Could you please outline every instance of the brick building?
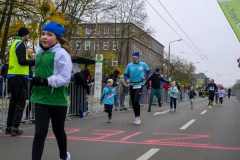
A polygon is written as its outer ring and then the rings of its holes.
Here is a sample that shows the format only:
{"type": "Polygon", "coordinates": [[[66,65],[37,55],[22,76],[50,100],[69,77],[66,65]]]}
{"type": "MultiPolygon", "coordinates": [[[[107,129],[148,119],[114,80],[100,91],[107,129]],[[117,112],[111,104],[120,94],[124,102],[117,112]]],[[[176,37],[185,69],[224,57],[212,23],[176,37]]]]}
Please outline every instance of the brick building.
{"type": "Polygon", "coordinates": [[[121,65],[125,68],[128,63],[132,62],[131,56],[132,52],[140,52],[140,60],[146,62],[151,69],[162,66],[162,63],[160,63],[163,59],[163,54],[164,46],[152,37],[137,26],[131,23],[99,23],[96,28],[96,24],[79,24],[81,28],[76,29],[76,34],[72,36],[71,45],[72,43],[72,51],[76,53],[76,55],[81,56],[88,54],[94,57],[95,54],[104,54],[111,53],[117,56],[111,60],[112,66],[121,65]]]}

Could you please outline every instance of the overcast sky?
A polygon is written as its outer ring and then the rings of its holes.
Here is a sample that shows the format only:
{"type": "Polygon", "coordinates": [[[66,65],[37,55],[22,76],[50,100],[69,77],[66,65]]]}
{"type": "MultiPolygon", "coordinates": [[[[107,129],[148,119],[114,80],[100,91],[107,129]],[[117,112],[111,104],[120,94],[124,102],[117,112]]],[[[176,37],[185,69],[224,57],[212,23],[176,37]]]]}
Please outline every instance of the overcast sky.
{"type": "MultiPolygon", "coordinates": [[[[186,59],[190,62],[201,62],[196,65],[197,69],[196,73],[203,72],[210,78],[214,79],[216,84],[222,84],[226,87],[232,86],[235,83],[236,79],[240,79],[239,73],[240,69],[236,60],[240,57],[240,44],[216,0],[159,0],[161,2],[176,21],[195,44],[199,48],[199,52],[174,22],[157,0],[147,0],[160,14],[178,33],[199,55],[201,51],[207,58],[204,63],[201,57],[195,54],[195,52],[182,41],[171,43],[171,54],[174,54],[186,59]]],[[[180,39],[180,38],[158,15],[150,6],[146,1],[146,7],[149,18],[149,25],[155,29],[154,37],[165,46],[165,51],[168,52],[169,42],[180,39]]]]}

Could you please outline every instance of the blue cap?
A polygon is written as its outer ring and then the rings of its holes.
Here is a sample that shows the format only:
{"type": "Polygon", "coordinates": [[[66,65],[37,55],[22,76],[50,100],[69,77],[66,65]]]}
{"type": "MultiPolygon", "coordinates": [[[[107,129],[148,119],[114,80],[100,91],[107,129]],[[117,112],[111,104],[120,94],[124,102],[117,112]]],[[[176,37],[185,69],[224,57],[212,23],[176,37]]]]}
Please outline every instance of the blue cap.
{"type": "Polygon", "coordinates": [[[55,22],[49,22],[51,23],[46,23],[42,30],[43,31],[53,32],[54,33],[62,37],[63,37],[63,34],[65,31],[64,27],[60,24],[55,22]]]}
{"type": "Polygon", "coordinates": [[[161,69],[160,68],[156,68],[156,72],[159,72],[161,69]]]}
{"type": "Polygon", "coordinates": [[[193,87],[190,87],[190,89],[193,89],[193,87]]]}
{"type": "Polygon", "coordinates": [[[139,59],[139,52],[134,52],[133,51],[132,56],[134,55],[138,57],[139,59]]]}

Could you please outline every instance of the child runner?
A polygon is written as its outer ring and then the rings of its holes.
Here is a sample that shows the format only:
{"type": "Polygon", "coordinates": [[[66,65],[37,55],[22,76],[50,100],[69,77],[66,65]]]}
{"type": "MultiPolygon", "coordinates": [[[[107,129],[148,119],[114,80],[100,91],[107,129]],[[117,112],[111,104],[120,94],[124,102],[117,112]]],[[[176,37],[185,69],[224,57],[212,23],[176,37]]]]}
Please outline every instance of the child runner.
{"type": "Polygon", "coordinates": [[[221,86],[220,85],[220,90],[218,92],[219,100],[219,102],[220,100],[219,105],[224,105],[222,104],[223,102],[223,97],[224,97],[226,93],[223,87],[221,86]]]}
{"type": "Polygon", "coordinates": [[[111,123],[112,113],[113,105],[115,101],[118,103],[117,98],[117,96],[114,88],[112,87],[113,83],[113,79],[108,79],[107,82],[107,86],[104,88],[103,93],[101,97],[100,103],[102,106],[103,98],[104,100],[105,110],[108,114],[108,123],[111,123]]]}
{"type": "Polygon", "coordinates": [[[191,105],[191,109],[193,109],[193,101],[195,95],[196,97],[196,94],[194,90],[193,91],[193,87],[191,87],[189,92],[188,93],[190,99],[191,105]]]}
{"type": "Polygon", "coordinates": [[[67,151],[67,140],[65,130],[64,132],[65,119],[67,111],[68,101],[67,93],[68,89],[68,85],[70,81],[72,68],[72,63],[70,55],[70,44],[62,37],[65,30],[61,24],[53,22],[50,22],[45,25],[42,30],[40,41],[40,45],[37,49],[36,56],[36,63],[35,76],[32,80],[33,86],[32,92],[31,101],[35,103],[35,132],[32,151],[32,160],[41,160],[42,155],[45,141],[48,131],[49,124],[49,120],[51,119],[53,131],[57,141],[60,153],[60,160],[70,160],[70,155],[67,151]]]}
{"type": "Polygon", "coordinates": [[[169,89],[168,95],[170,95],[170,111],[172,111],[173,110],[172,105],[173,102],[174,104],[174,112],[178,111],[177,110],[176,108],[176,104],[177,98],[178,90],[175,86],[175,83],[173,82],[172,81],[171,86],[169,89]]]}

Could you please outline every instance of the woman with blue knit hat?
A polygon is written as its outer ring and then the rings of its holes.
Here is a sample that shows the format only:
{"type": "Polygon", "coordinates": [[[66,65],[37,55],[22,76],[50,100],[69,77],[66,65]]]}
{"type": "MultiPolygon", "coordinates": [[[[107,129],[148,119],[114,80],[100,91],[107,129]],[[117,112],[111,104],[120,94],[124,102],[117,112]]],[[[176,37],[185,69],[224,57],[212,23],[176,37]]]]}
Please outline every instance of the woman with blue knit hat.
{"type": "Polygon", "coordinates": [[[191,104],[191,109],[193,109],[193,103],[194,95],[196,98],[196,94],[193,88],[194,87],[191,87],[189,92],[188,93],[191,104]]]}
{"type": "Polygon", "coordinates": [[[138,125],[141,123],[140,118],[140,105],[139,103],[142,92],[143,86],[144,86],[144,82],[148,77],[150,73],[149,67],[148,67],[146,63],[140,61],[139,58],[139,52],[133,52],[132,54],[132,58],[133,62],[128,64],[126,69],[125,71],[124,78],[127,84],[130,84],[130,95],[133,108],[135,116],[135,120],[134,123],[138,125]],[[146,75],[144,76],[145,71],[146,71],[146,75]]]}
{"type": "Polygon", "coordinates": [[[146,84],[151,80],[152,83],[151,88],[151,94],[149,103],[149,107],[148,112],[151,112],[151,109],[152,101],[155,95],[157,96],[158,100],[159,107],[161,107],[161,89],[160,82],[170,83],[170,82],[163,79],[160,74],[161,71],[160,68],[156,68],[156,72],[155,72],[149,76],[146,82],[144,83],[146,84]]]}
{"type": "Polygon", "coordinates": [[[70,44],[63,38],[63,34],[65,31],[64,27],[60,23],[50,22],[45,25],[42,30],[40,41],[40,45],[37,49],[36,54],[36,61],[35,76],[32,80],[33,86],[31,98],[31,102],[35,102],[35,134],[33,143],[32,156],[32,160],[41,160],[42,155],[45,141],[47,135],[49,124],[49,120],[51,119],[53,131],[55,136],[57,140],[60,153],[60,160],[70,160],[70,155],[67,151],[67,141],[66,134],[64,129],[66,113],[67,113],[68,99],[67,97],[68,85],[70,81],[72,68],[72,63],[70,55],[70,44]]]}

